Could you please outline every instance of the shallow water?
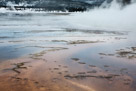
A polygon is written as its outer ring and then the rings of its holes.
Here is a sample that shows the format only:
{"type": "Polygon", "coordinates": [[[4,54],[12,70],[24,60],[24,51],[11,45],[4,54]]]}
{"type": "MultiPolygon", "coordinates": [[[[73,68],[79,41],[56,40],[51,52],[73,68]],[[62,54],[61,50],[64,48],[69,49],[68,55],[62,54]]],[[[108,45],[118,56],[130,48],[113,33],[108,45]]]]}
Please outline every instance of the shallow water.
{"type": "MultiPolygon", "coordinates": [[[[75,72],[80,72],[80,68],[76,70],[76,66],[76,65],[71,63],[74,61],[70,59],[73,58],[79,58],[80,62],[78,65],[83,64],[85,64],[85,69],[89,70],[88,66],[91,65],[95,66],[107,73],[118,74],[122,76],[123,73],[123,75],[128,75],[134,79],[134,83],[133,81],[134,87],[136,82],[135,79],[135,74],[136,65],[135,63],[136,59],[130,59],[122,57],[117,57],[116,50],[128,48],[126,47],[135,47],[135,35],[136,33],[133,31],[126,30],[122,31],[114,30],[115,27],[109,31],[110,30],[105,30],[96,28],[96,29],[88,27],[88,24],[86,28],[81,26],[80,27],[76,26],[81,24],[78,24],[74,26],[75,22],[70,21],[78,14],[72,13],[38,13],[19,13],[15,12],[11,13],[8,13],[0,14],[0,61],[4,61],[10,59],[18,58],[22,57],[29,56],[32,54],[38,53],[44,50],[48,50],[53,48],[58,47],[72,48],[73,46],[79,48],[77,52],[76,49],[69,57],[64,60],[68,65],[69,63],[69,69],[73,66],[75,69],[71,69],[70,71],[77,70],[79,70],[75,72]],[[104,55],[100,55],[100,53],[110,54],[114,54],[114,56],[104,55]],[[121,69],[125,69],[122,74],[121,69]]],[[[80,81],[82,80],[77,80],[80,81]]]]}
{"type": "Polygon", "coordinates": [[[0,13],[0,48],[1,54],[0,56],[1,60],[20,57],[23,56],[25,56],[34,52],[37,52],[46,48],[32,47],[33,46],[48,46],[65,45],[68,43],[67,42],[75,40],[95,40],[95,41],[105,37],[110,36],[121,35],[120,32],[114,31],[95,30],[87,29],[75,29],[69,26],[71,25],[66,21],[67,19],[67,17],[71,17],[71,14],[69,13],[23,13],[15,12],[11,13],[0,13]],[[53,40],[58,40],[60,41],[55,41],[53,40]]]}

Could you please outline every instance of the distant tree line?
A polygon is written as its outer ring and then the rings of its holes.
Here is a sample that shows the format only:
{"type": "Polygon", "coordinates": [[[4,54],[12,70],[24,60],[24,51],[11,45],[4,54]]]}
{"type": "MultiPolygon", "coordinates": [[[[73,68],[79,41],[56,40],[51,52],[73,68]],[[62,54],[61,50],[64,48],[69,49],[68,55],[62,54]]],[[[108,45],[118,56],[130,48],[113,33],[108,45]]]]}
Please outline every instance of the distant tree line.
{"type": "MultiPolygon", "coordinates": [[[[10,1],[16,4],[23,3],[32,4],[32,7],[31,5],[25,6],[16,6],[14,7],[18,9],[21,8],[42,8],[42,10],[47,11],[54,11],[52,10],[61,11],[66,11],[73,12],[80,11],[82,12],[92,8],[101,6],[101,5],[105,0],[95,0],[91,3],[87,3],[86,1],[88,0],[2,0],[0,2],[0,6],[7,7],[6,4],[9,1],[10,1]]],[[[124,5],[130,4],[131,2],[131,0],[117,0],[118,2],[123,4],[124,5]]],[[[111,0],[106,0],[109,3],[113,1],[111,0]]]]}

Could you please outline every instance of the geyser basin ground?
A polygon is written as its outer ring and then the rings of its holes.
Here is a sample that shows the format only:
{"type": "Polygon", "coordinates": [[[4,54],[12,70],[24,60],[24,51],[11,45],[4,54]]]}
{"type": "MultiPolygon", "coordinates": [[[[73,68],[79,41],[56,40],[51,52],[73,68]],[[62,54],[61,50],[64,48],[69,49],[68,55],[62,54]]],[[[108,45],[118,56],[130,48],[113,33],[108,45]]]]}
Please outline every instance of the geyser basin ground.
{"type": "MultiPolygon", "coordinates": [[[[46,13],[42,14],[32,13],[16,13],[18,12],[10,13],[1,13],[0,20],[1,20],[0,25],[0,89],[3,91],[11,91],[9,90],[18,91],[80,91],[135,91],[136,87],[136,71],[136,53],[135,36],[136,32],[130,30],[134,30],[135,26],[134,26],[135,19],[132,23],[133,28],[129,26],[122,27],[121,29],[116,29],[117,27],[112,26],[113,22],[107,29],[107,23],[103,24],[103,27],[97,22],[91,27],[91,21],[87,23],[80,21],[81,17],[80,15],[73,13],[46,13]],[[95,24],[99,25],[97,26],[95,24]]],[[[99,19],[95,21],[101,21],[99,19]]]]}

